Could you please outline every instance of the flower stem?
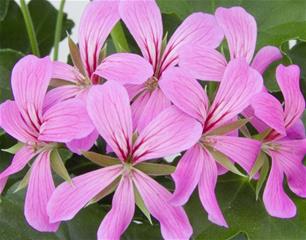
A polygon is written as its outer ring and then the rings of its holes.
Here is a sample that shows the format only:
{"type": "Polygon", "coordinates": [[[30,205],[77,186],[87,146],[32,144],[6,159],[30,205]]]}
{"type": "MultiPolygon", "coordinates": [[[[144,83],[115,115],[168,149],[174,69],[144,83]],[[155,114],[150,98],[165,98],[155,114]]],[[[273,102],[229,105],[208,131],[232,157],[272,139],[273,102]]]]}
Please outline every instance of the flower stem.
{"type": "Polygon", "coordinates": [[[37,40],[36,35],[31,17],[27,4],[26,5],[25,0],[20,0],[21,9],[25,23],[32,50],[32,53],[36,55],[36,56],[40,56],[40,54],[37,40]]]}
{"type": "Polygon", "coordinates": [[[61,36],[62,30],[63,12],[64,7],[65,3],[65,0],[61,0],[60,5],[58,12],[56,24],[55,34],[54,43],[54,48],[53,59],[56,60],[58,59],[58,56],[59,44],[61,36]]]}

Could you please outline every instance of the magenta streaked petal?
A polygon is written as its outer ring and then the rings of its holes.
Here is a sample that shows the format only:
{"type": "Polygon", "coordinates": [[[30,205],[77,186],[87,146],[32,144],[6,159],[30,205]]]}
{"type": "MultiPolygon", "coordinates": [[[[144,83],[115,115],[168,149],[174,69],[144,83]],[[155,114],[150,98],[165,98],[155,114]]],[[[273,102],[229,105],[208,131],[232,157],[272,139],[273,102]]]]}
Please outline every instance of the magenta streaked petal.
{"type": "Polygon", "coordinates": [[[202,148],[202,152],[204,159],[201,178],[200,179],[198,188],[199,190],[199,196],[203,206],[206,211],[207,211],[209,220],[214,223],[221,226],[228,227],[228,226],[221,211],[215,195],[215,189],[217,181],[218,173],[217,165],[215,161],[211,155],[207,150],[203,149],[202,148]]]}
{"type": "Polygon", "coordinates": [[[199,121],[199,122],[204,123],[207,114],[208,106],[208,98],[205,92],[201,86],[196,80],[191,77],[183,70],[179,68],[169,68],[163,75],[161,79],[159,84],[162,90],[165,94],[172,102],[174,104],[183,111],[199,121]]]}
{"type": "Polygon", "coordinates": [[[66,145],[70,151],[79,155],[83,154],[81,152],[83,151],[87,151],[91,149],[95,143],[99,135],[99,133],[95,130],[94,130],[87,136],[83,138],[79,139],[75,139],[67,143],[66,144],[66,145]]]}
{"type": "Polygon", "coordinates": [[[145,160],[163,157],[178,153],[187,149],[191,147],[198,141],[200,137],[202,132],[202,128],[201,124],[194,119],[190,117],[186,114],[182,112],[173,105],[165,110],[161,113],[154,119],[140,132],[138,137],[134,145],[134,154],[133,154],[135,162],[140,162],[145,160]]]}
{"type": "Polygon", "coordinates": [[[171,197],[171,193],[153,179],[141,172],[136,170],[133,175],[133,179],[136,186],[141,196],[144,201],[145,205],[154,218],[155,218],[160,222],[161,228],[161,232],[164,239],[189,239],[192,234],[192,228],[189,222],[187,215],[182,207],[175,207],[168,203],[171,197]]]}
{"type": "Polygon", "coordinates": [[[70,220],[91,200],[101,191],[114,181],[120,174],[122,169],[122,165],[117,165],[113,166],[104,168],[81,175],[72,179],[72,183],[65,182],[58,186],[52,195],[48,204],[47,209],[49,217],[51,222],[56,222],[64,220],[70,220]]]}
{"type": "Polygon", "coordinates": [[[258,51],[253,60],[251,66],[255,69],[260,73],[263,74],[265,71],[269,66],[271,64],[276,61],[280,60],[282,57],[282,55],[280,51],[277,47],[271,46],[265,46],[258,51]]]}
{"type": "Polygon", "coordinates": [[[216,10],[215,15],[218,23],[223,30],[229,47],[231,59],[239,58],[243,58],[249,63],[251,62],[255,49],[257,34],[257,27],[256,22],[253,16],[252,16],[241,7],[233,7],[228,9],[220,7],[216,10]]]}
{"type": "Polygon", "coordinates": [[[104,218],[99,228],[98,233],[98,239],[102,240],[106,239],[119,240],[124,231],[126,230],[133,218],[135,209],[135,205],[133,185],[132,179],[128,176],[126,177],[122,177],[117,189],[113,197],[112,203],[112,207],[111,209],[104,218]]]}
{"type": "Polygon", "coordinates": [[[301,116],[305,109],[305,101],[300,89],[299,83],[300,81],[300,68],[296,65],[288,65],[290,66],[279,65],[276,70],[276,78],[280,88],[284,97],[285,107],[285,122],[286,128],[289,128],[295,124],[301,116]]]}
{"type": "Polygon", "coordinates": [[[100,65],[99,65],[94,73],[108,80],[113,80],[119,83],[124,84],[142,84],[147,80],[153,75],[153,71],[152,66],[149,62],[140,56],[135,54],[125,53],[117,53],[111,55],[104,59],[100,65]]]}
{"type": "Polygon", "coordinates": [[[119,12],[119,1],[117,0],[111,1],[94,1],[89,3],[84,11],[80,21],[80,25],[78,34],[79,42],[79,46],[81,57],[83,61],[85,68],[89,77],[91,77],[97,67],[99,63],[99,57],[100,51],[106,39],[115,25],[120,19],[119,12]]]}
{"type": "Polygon", "coordinates": [[[184,46],[184,51],[180,54],[179,59],[179,66],[183,68],[187,71],[191,73],[193,77],[200,80],[213,81],[221,81],[227,64],[225,57],[221,53],[216,50],[212,48],[208,48],[207,46],[190,45],[185,47],[184,46]]]}
{"type": "Polygon", "coordinates": [[[152,65],[155,71],[160,57],[160,53],[163,34],[163,30],[161,14],[159,8],[154,0],[139,0],[137,1],[121,1],[119,9],[120,13],[120,16],[134,38],[138,45],[143,55],[152,65]]]}
{"type": "MultiPolygon", "coordinates": [[[[78,81],[78,80],[82,79],[82,76],[78,70],[74,67],[68,64],[61,62],[57,61],[53,61],[52,64],[52,79],[59,79],[67,81],[73,83],[77,83],[78,81]]],[[[51,81],[52,83],[52,80],[51,81]]]]}
{"type": "Polygon", "coordinates": [[[98,132],[110,146],[121,160],[124,161],[132,150],[132,124],[131,109],[129,103],[129,98],[127,92],[122,85],[112,81],[109,81],[101,86],[96,86],[92,87],[89,93],[87,101],[87,107],[89,115],[98,132]]]}
{"type": "Polygon", "coordinates": [[[46,151],[39,154],[31,168],[31,173],[27,190],[25,202],[24,212],[27,222],[35,229],[39,231],[46,232],[56,232],[59,226],[59,223],[50,223],[49,218],[47,212],[47,205],[52,193],[55,189],[51,171],[50,160],[50,152],[46,151]]]}
{"type": "Polygon", "coordinates": [[[186,152],[180,160],[176,168],[176,171],[171,175],[175,183],[175,191],[172,198],[171,197],[170,203],[174,205],[184,205],[188,200],[194,190],[199,182],[201,176],[203,171],[203,162],[204,164],[206,154],[204,154],[202,148],[199,144],[196,144],[186,152]]]}

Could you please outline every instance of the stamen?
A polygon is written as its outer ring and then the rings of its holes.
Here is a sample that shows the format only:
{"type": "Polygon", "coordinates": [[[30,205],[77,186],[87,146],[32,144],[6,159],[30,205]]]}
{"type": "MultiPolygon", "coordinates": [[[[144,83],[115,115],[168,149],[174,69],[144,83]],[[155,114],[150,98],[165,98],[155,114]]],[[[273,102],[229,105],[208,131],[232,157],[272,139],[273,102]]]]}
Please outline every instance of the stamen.
{"type": "Polygon", "coordinates": [[[153,92],[158,86],[158,79],[156,77],[152,76],[152,77],[148,79],[145,83],[145,86],[146,90],[151,91],[149,92],[153,92]]]}

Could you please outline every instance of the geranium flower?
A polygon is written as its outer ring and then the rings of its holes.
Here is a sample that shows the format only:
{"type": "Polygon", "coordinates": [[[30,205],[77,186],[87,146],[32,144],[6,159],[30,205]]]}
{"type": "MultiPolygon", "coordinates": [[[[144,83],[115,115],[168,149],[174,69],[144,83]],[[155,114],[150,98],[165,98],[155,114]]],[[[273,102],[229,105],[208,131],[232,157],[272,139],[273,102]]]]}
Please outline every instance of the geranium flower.
{"type": "Polygon", "coordinates": [[[141,51],[143,56],[149,61],[152,66],[154,72],[144,84],[138,85],[132,85],[128,86],[130,96],[133,101],[132,107],[133,115],[134,127],[140,130],[144,128],[148,122],[149,122],[164,109],[170,106],[170,101],[164,94],[159,87],[159,82],[163,77],[163,75],[170,67],[178,64],[179,51],[186,53],[185,48],[189,45],[203,45],[210,49],[214,49],[219,45],[223,38],[223,34],[214,17],[209,14],[199,13],[195,13],[186,18],[183,23],[179,26],[170,39],[167,44],[163,43],[163,29],[161,13],[157,5],[154,0],[142,1],[121,1],[119,9],[121,18],[133,36],[141,51]]]}
{"type": "MultiPolygon", "coordinates": [[[[147,80],[152,75],[153,71],[151,66],[145,59],[138,55],[129,53],[116,53],[104,58],[100,54],[106,40],[112,29],[119,20],[119,1],[94,1],[89,3],[83,13],[80,22],[78,37],[78,47],[75,46],[74,53],[78,56],[74,63],[75,67],[65,63],[59,62],[54,62],[52,79],[55,85],[59,83],[60,86],[49,92],[48,97],[52,101],[56,102],[77,96],[78,98],[85,99],[88,91],[92,85],[103,83],[106,80],[111,80],[119,82],[123,84],[129,83],[134,84],[140,84],[147,80]]],[[[99,134],[95,131],[85,139],[76,140],[68,144],[69,149],[79,154],[81,150],[87,150],[91,148],[99,134]]]]}
{"type": "Polygon", "coordinates": [[[231,161],[237,163],[249,173],[260,149],[260,142],[251,139],[234,136],[229,136],[229,133],[236,129],[229,125],[231,120],[237,117],[239,113],[249,105],[253,96],[262,89],[263,79],[257,71],[249,67],[248,63],[243,59],[236,59],[231,61],[227,66],[215,98],[211,106],[209,106],[207,95],[198,82],[191,77],[186,75],[181,69],[176,67],[169,70],[160,83],[162,89],[175,105],[198,121],[202,124],[202,136],[196,144],[186,152],[179,162],[176,171],[172,176],[175,182],[176,188],[171,202],[175,205],[182,205],[186,203],[197,185],[201,202],[208,214],[209,220],[219,225],[227,227],[227,224],[219,207],[214,192],[218,175],[222,173],[220,170],[220,154],[224,165],[224,158],[229,158],[227,164],[233,168],[231,161]]]}
{"type": "MultiPolygon", "coordinates": [[[[278,116],[274,117],[273,111],[268,112],[267,110],[271,103],[264,100],[262,101],[256,101],[258,105],[254,105],[255,113],[260,111],[262,115],[269,115],[269,124],[271,131],[262,141],[262,150],[271,157],[271,168],[264,192],[263,197],[264,204],[269,214],[275,217],[285,218],[289,218],[296,215],[296,206],[284,191],[283,186],[284,175],[285,174],[290,190],[300,197],[306,197],[306,168],[303,163],[303,161],[306,151],[306,146],[305,131],[304,127],[299,128],[296,135],[284,136],[274,129],[273,126],[277,126],[278,116]]],[[[284,102],[285,106],[284,111],[280,103],[273,103],[273,108],[278,110],[278,112],[282,117],[286,130],[291,129],[300,119],[305,109],[305,101],[299,87],[300,71],[298,66],[294,65],[287,66],[279,65],[276,71],[276,79],[284,97],[284,102]]],[[[263,96],[258,94],[257,99],[263,96]]]]}
{"type": "Polygon", "coordinates": [[[182,207],[175,207],[169,204],[171,193],[162,186],[139,169],[142,162],[151,159],[159,158],[185,150],[192,146],[199,138],[201,134],[201,125],[193,119],[173,106],[163,111],[153,120],[137,135],[133,134],[131,111],[128,94],[122,86],[114,82],[108,82],[101,86],[96,86],[91,89],[88,98],[88,111],[91,118],[98,131],[114,151],[120,160],[118,164],[81,175],[72,179],[72,184],[64,183],[59,186],[52,196],[48,206],[48,213],[52,222],[72,219],[80,209],[118,178],[120,181],[113,198],[112,208],[104,218],[98,232],[98,239],[119,239],[132,220],[135,208],[134,191],[139,191],[146,207],[151,214],[160,222],[162,235],[166,239],[189,239],[192,233],[192,228],[182,207]]]}
{"type": "Polygon", "coordinates": [[[0,175],[0,192],[2,192],[9,176],[20,171],[29,163],[31,159],[34,159],[31,169],[25,203],[24,213],[28,223],[37,230],[42,231],[55,232],[58,228],[59,223],[49,223],[49,219],[46,208],[48,200],[55,188],[54,185],[50,165],[50,154],[54,148],[56,148],[58,142],[65,143],[70,141],[75,138],[86,137],[94,128],[87,114],[86,107],[82,101],[76,99],[64,101],[60,103],[50,104],[45,97],[52,73],[52,64],[48,57],[41,59],[30,55],[21,59],[15,66],[12,73],[12,89],[15,101],[8,100],[0,106],[1,126],[5,131],[23,144],[22,148],[16,153],[9,167],[4,170],[0,175]]]}

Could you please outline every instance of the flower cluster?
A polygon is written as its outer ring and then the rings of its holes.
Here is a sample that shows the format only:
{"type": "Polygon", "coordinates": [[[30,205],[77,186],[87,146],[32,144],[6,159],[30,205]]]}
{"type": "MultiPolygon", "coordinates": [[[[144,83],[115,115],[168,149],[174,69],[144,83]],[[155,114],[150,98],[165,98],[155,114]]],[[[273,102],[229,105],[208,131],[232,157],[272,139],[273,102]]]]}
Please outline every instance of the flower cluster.
{"type": "Polygon", "coordinates": [[[276,47],[266,45],[255,54],[257,28],[255,19],[241,7],[218,8],[214,14],[195,13],[186,18],[169,39],[164,38],[161,13],[155,1],[134,1],[95,1],[88,4],[81,19],[77,45],[69,38],[69,45],[74,66],[57,61],[53,62],[47,57],[41,59],[31,55],[22,58],[14,67],[11,78],[14,101],[8,100],[0,105],[0,126],[10,135],[19,140],[18,149],[9,167],[0,174],[0,193],[4,188],[9,176],[18,172],[30,163],[24,211],[27,222],[38,231],[52,232],[57,231],[61,221],[71,220],[87,203],[96,202],[114,191],[111,209],[104,218],[98,230],[98,239],[119,239],[132,221],[136,205],[145,213],[159,221],[162,235],[165,239],[190,239],[193,230],[183,207],[197,186],[200,199],[210,221],[220,226],[229,227],[216,200],[215,189],[218,176],[230,171],[242,175],[248,174],[250,179],[257,181],[262,177],[262,168],[271,162],[271,167],[263,194],[264,207],[272,217],[289,218],[296,215],[296,206],[283,189],[284,175],[291,191],[301,197],[306,197],[306,169],[303,163],[306,147],[305,131],[301,116],[305,108],[305,101],[299,87],[300,70],[297,65],[277,66],[276,79],[283,96],[283,104],[264,88],[262,75],[272,62],[281,59],[282,55],[276,47]],[[117,53],[106,56],[105,41],[118,20],[122,20],[141,50],[141,55],[130,53],[117,53]],[[69,179],[69,174],[58,156],[57,149],[66,146],[70,151],[93,160],[103,168],[69,179]],[[106,141],[108,151],[118,157],[108,156],[88,151],[93,147],[99,135],[106,141]],[[182,156],[175,169],[169,165],[146,161],[162,158],[182,152],[182,156]],[[170,174],[176,184],[173,194],[152,177],[170,174]],[[68,180],[56,187],[53,181],[51,168],[61,175],[68,180]],[[214,81],[218,87],[213,96],[207,96],[206,81],[214,81]],[[227,43],[228,57],[220,46],[225,38],[227,43]]]}

